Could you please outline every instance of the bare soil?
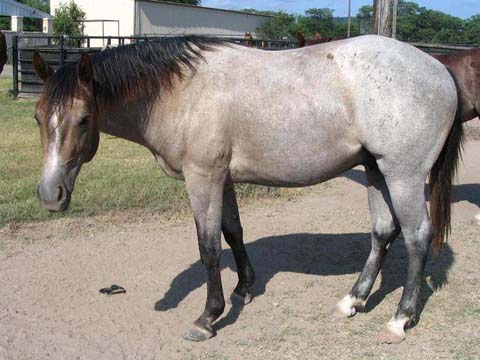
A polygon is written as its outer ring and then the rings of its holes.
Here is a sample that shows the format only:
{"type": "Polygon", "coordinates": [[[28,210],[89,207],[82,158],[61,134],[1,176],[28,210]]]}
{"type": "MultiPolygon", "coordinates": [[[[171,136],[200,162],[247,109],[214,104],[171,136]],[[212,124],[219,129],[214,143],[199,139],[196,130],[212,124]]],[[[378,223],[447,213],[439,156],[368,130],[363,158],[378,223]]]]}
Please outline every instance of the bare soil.
{"type": "MultiPolygon", "coordinates": [[[[182,340],[182,334],[202,311],[206,294],[205,278],[199,259],[193,222],[189,215],[173,220],[150,214],[134,213],[10,226],[0,232],[0,360],[40,359],[237,359],[396,358],[423,359],[480,358],[480,227],[474,219],[480,207],[480,140],[470,140],[467,144],[456,192],[453,231],[448,245],[437,258],[429,258],[422,293],[421,317],[417,326],[407,331],[407,340],[399,345],[384,345],[376,342],[376,335],[395,312],[405,280],[406,258],[401,239],[393,247],[365,311],[346,321],[334,321],[331,313],[337,301],[350,290],[369,252],[370,222],[362,170],[354,169],[342,177],[310,189],[302,196],[258,201],[241,208],[247,249],[257,272],[253,303],[246,306],[228,305],[224,314],[216,324],[218,336],[204,343],[192,343],[182,340]],[[127,288],[127,293],[108,297],[97,290],[117,283],[127,288]]],[[[225,296],[229,296],[236,283],[235,267],[231,251],[225,246],[222,262],[225,296]]]]}

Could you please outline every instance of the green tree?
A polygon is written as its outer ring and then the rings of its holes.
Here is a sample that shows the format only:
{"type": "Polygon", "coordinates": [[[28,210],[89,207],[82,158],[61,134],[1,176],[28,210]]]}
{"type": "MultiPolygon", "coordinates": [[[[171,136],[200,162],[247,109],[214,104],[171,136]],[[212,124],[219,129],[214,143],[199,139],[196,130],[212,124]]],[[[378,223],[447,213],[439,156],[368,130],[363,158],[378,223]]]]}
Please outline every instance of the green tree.
{"type": "MultiPolygon", "coordinates": [[[[296,18],[295,16],[282,11],[277,13],[273,13],[272,19],[266,22],[259,27],[258,31],[263,37],[271,39],[293,38],[295,36],[296,22],[296,18]]],[[[265,12],[264,15],[267,15],[265,12]]],[[[271,15],[269,12],[268,15],[271,15]]]]}
{"type": "Polygon", "coordinates": [[[480,14],[477,14],[466,20],[464,30],[464,42],[467,44],[472,44],[478,46],[480,46],[480,14]]]}
{"type": "Polygon", "coordinates": [[[71,3],[61,5],[55,9],[54,20],[54,33],[57,35],[79,36],[83,35],[83,26],[82,21],[85,20],[86,16],[85,12],[72,0],[69,2],[71,3]]]}
{"type": "Polygon", "coordinates": [[[334,21],[333,10],[325,8],[313,8],[306,11],[304,20],[305,32],[306,36],[312,36],[318,33],[325,37],[333,36],[332,35],[334,31],[334,21]]]}
{"type": "Polygon", "coordinates": [[[369,5],[365,5],[360,8],[358,14],[355,16],[359,19],[371,19],[373,16],[373,6],[369,5]]]}
{"type": "Polygon", "coordinates": [[[201,1],[202,0],[164,0],[167,2],[179,3],[184,4],[193,5],[197,6],[200,5],[201,1]]]}
{"type": "MultiPolygon", "coordinates": [[[[397,34],[399,40],[410,42],[423,42],[457,44],[467,44],[480,45],[480,13],[465,20],[437,11],[425,8],[412,1],[399,0],[397,34]]],[[[311,9],[306,11],[304,15],[295,16],[284,12],[277,13],[246,9],[247,12],[274,16],[258,30],[263,36],[274,39],[286,37],[290,39],[296,39],[296,31],[301,31],[306,38],[312,37],[318,32],[324,37],[345,37],[347,33],[347,24],[344,18],[334,18],[333,9],[311,9]]],[[[368,5],[360,8],[358,14],[352,20],[351,35],[355,36],[359,34],[360,30],[368,32],[368,28],[373,20],[373,7],[368,5]]]]}

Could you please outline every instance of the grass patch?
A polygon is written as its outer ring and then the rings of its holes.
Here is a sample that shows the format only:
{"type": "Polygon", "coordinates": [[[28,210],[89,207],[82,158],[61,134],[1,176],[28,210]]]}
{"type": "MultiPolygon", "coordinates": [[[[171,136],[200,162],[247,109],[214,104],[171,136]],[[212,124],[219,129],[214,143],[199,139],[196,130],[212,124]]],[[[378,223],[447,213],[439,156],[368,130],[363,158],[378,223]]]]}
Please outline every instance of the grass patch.
{"type": "MultiPolygon", "coordinates": [[[[188,200],[183,182],[176,181],[164,175],[148,150],[136,144],[102,134],[98,153],[93,161],[83,167],[77,181],[70,210],[61,214],[50,214],[41,207],[35,195],[36,187],[40,176],[41,164],[41,154],[40,139],[36,123],[32,118],[34,111],[35,101],[25,100],[14,100],[9,93],[11,86],[11,79],[0,79],[0,228],[9,223],[51,219],[55,218],[93,215],[114,210],[143,209],[162,212],[169,211],[175,212],[188,206],[188,200]]],[[[248,185],[242,185],[237,188],[240,199],[249,199],[261,196],[279,196],[280,190],[248,185]]]]}

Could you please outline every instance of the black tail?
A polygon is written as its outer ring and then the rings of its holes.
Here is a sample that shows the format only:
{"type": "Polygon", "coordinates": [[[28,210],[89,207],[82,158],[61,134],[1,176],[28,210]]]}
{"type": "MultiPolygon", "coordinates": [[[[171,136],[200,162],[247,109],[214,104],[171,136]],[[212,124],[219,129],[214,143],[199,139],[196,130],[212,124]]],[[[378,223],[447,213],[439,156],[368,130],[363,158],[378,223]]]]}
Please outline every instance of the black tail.
{"type": "Polygon", "coordinates": [[[460,97],[458,93],[458,106],[454,123],[442,150],[430,173],[430,214],[434,233],[433,236],[433,245],[434,253],[441,249],[447,240],[451,230],[451,200],[454,180],[456,176],[458,166],[461,160],[461,154],[463,147],[464,133],[462,123],[462,115],[460,97]]]}

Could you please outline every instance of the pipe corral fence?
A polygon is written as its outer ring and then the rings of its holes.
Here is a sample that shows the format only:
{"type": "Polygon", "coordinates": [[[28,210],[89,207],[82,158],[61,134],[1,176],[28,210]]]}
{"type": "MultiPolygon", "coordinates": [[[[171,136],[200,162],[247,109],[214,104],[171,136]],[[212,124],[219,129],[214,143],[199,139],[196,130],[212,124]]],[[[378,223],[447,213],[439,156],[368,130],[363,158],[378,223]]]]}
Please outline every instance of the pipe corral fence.
{"type": "MultiPolygon", "coordinates": [[[[94,40],[99,40],[104,41],[106,47],[119,46],[173,36],[175,35],[167,34],[162,35],[122,36],[80,36],[76,37],[58,36],[49,36],[19,35],[14,37],[12,43],[13,73],[13,94],[15,98],[19,97],[28,98],[37,98],[43,89],[43,82],[39,79],[34,70],[32,64],[33,54],[36,52],[40,53],[47,63],[55,70],[67,63],[77,61],[83,53],[93,54],[102,51],[103,47],[92,47],[91,44],[94,40]],[[29,45],[33,39],[37,40],[36,45],[34,46],[29,45]]],[[[221,39],[228,42],[240,44],[272,51],[279,50],[289,49],[298,47],[298,43],[292,41],[236,38],[228,38],[222,37],[221,39]]],[[[213,34],[208,36],[216,37],[213,34]]]]}
{"type": "MultiPolygon", "coordinates": [[[[40,95],[44,85],[34,71],[32,63],[33,54],[38,51],[48,64],[55,70],[67,63],[77,61],[83,53],[93,54],[102,51],[103,47],[91,47],[92,41],[101,40],[107,47],[118,46],[172,36],[179,36],[171,34],[132,36],[80,36],[76,37],[27,35],[14,36],[12,40],[13,78],[13,97],[36,98],[40,95]]],[[[244,45],[270,51],[274,51],[297,48],[299,43],[295,41],[279,40],[255,39],[222,37],[221,39],[228,42],[244,45]]],[[[413,45],[428,53],[434,54],[447,53],[471,49],[469,46],[457,46],[424,44],[414,43],[413,45]]],[[[214,37],[216,35],[208,35],[214,37]]]]}

